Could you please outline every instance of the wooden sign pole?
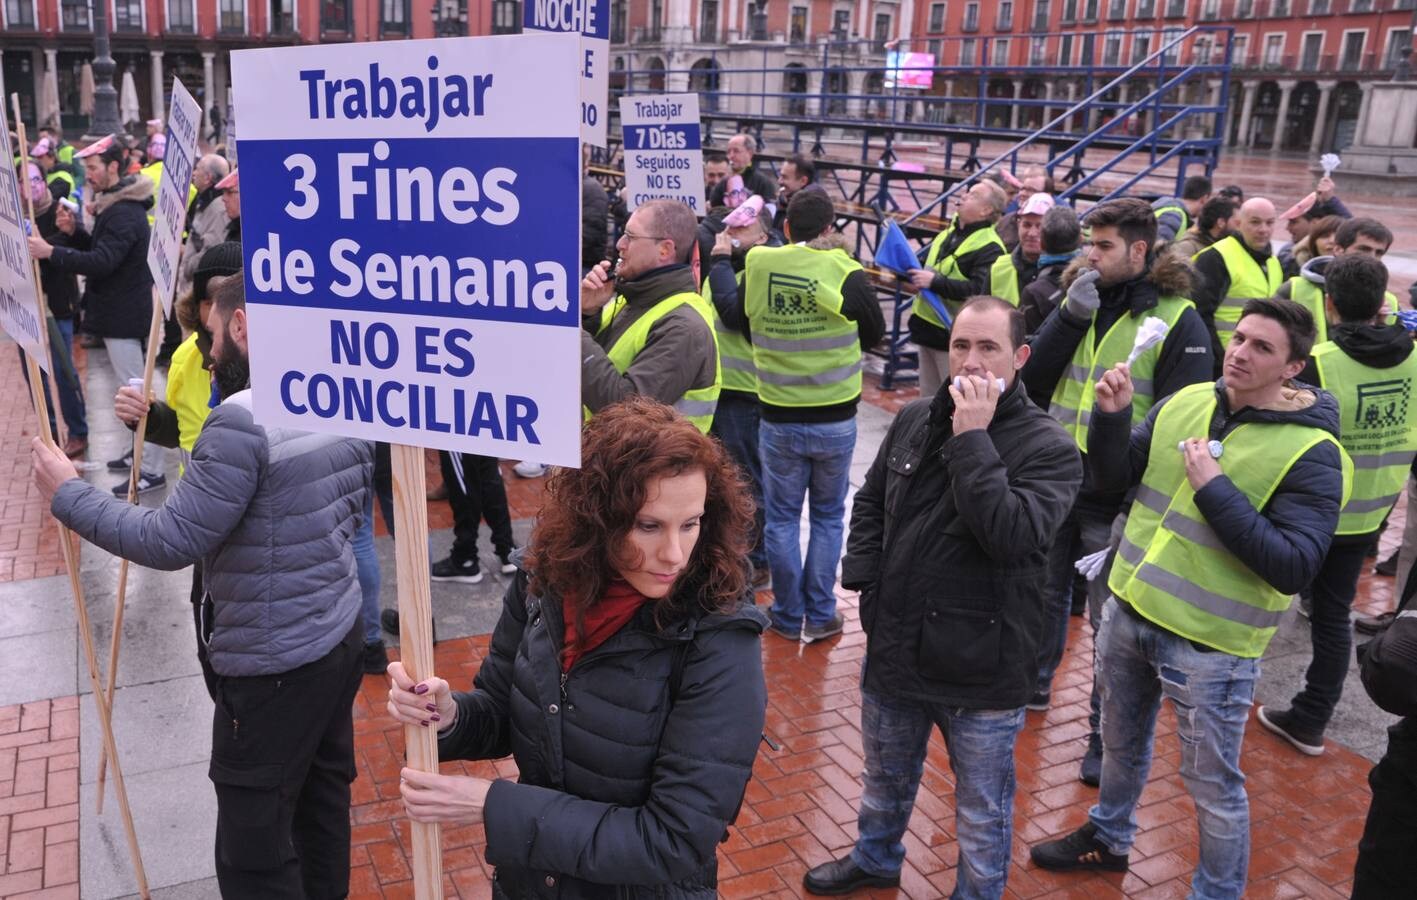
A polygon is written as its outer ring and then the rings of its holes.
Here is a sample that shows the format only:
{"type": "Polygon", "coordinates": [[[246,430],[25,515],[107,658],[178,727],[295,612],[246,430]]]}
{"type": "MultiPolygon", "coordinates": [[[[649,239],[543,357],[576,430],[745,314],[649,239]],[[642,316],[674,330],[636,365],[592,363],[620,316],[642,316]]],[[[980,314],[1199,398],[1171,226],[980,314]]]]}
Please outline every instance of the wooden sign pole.
{"type": "MultiPolygon", "coordinates": [[[[423,448],[394,443],[390,448],[395,519],[397,590],[399,618],[400,657],[406,672],[416,682],[432,675],[434,671],[430,577],[427,552],[428,542],[427,504],[423,448]]],[[[411,822],[414,895],[417,900],[441,900],[443,893],[440,834],[440,825],[411,822]]],[[[406,725],[404,732],[407,765],[413,769],[434,773],[438,771],[437,737],[433,728],[406,725]]]]}
{"type": "MultiPolygon", "coordinates": [[[[116,682],[130,562],[125,558],[120,562],[107,672],[105,702],[111,712],[115,699],[116,682]]],[[[142,393],[145,398],[149,396],[158,348],[162,338],[165,316],[157,288],[154,284],[152,292],[153,307],[145,358],[142,393]]],[[[137,501],[137,485],[143,453],[147,415],[146,410],[138,421],[133,439],[133,458],[129,478],[127,502],[131,504],[137,501]]],[[[101,750],[97,775],[96,806],[98,814],[103,812],[107,763],[107,750],[101,750]]]]}
{"type": "MultiPolygon", "coordinates": [[[[99,718],[103,747],[113,759],[114,784],[139,894],[145,900],[149,900],[150,894],[112,729],[110,712],[104,700],[90,623],[71,534],[68,529],[58,523],[60,543],[68,572],[92,690],[99,718]]],[[[26,358],[33,399],[39,414],[41,439],[48,448],[57,449],[48,427],[48,411],[44,393],[40,385],[38,364],[31,358],[26,358]]]]}

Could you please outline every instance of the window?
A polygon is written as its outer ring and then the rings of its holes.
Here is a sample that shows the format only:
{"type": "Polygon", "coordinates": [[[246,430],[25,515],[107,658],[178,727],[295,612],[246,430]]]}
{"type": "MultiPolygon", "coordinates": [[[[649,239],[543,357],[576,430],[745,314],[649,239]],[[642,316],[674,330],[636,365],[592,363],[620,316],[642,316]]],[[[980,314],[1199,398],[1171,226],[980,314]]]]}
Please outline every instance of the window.
{"type": "Polygon", "coordinates": [[[219,0],[219,29],[222,33],[231,34],[245,34],[245,15],[244,0],[219,0]]]}
{"type": "Polygon", "coordinates": [[[1284,18],[1289,16],[1291,12],[1289,0],[1271,0],[1270,15],[1276,18],[1284,18]]]}
{"type": "Polygon", "coordinates": [[[1047,58],[1047,37],[1035,36],[1030,40],[1029,60],[1029,64],[1035,66],[1045,65],[1047,58]]]}
{"type": "Polygon", "coordinates": [[[1051,5],[1050,0],[1036,0],[1034,10],[1033,30],[1038,31],[1047,31],[1049,27],[1049,22],[1051,10],[1051,5]]]}
{"type": "Polygon", "coordinates": [[[1013,24],[1013,8],[1014,4],[1009,0],[1000,0],[998,7],[998,12],[996,24],[997,29],[1002,31],[1011,29],[1013,24]]]}
{"type": "Polygon", "coordinates": [[[1309,0],[1308,15],[1326,15],[1330,13],[1331,9],[1331,5],[1330,0],[1309,0]]]}
{"type": "Polygon", "coordinates": [[[944,31],[944,25],[946,9],[946,3],[935,3],[930,6],[928,30],[931,33],[940,33],[944,31]]]}
{"type": "Polygon", "coordinates": [[[1211,63],[1213,55],[1212,39],[1208,34],[1195,37],[1193,51],[1194,63],[1201,65],[1206,65],[1211,63]]]}
{"type": "Polygon", "coordinates": [[[1104,42],[1103,65],[1114,66],[1120,62],[1122,37],[1120,33],[1116,32],[1109,32],[1105,37],[1104,42]]]}
{"type": "Polygon", "coordinates": [[[407,6],[408,0],[381,0],[381,34],[408,34],[408,13],[407,6]]]}
{"type": "Polygon", "coordinates": [[[719,5],[718,0],[700,0],[700,20],[698,40],[702,43],[719,43],[718,33],[719,5]]]}
{"type": "Polygon", "coordinates": [[[965,38],[960,41],[959,65],[964,66],[973,66],[976,62],[976,39],[972,38],[965,38]]]}
{"type": "Polygon", "coordinates": [[[1064,65],[1071,65],[1073,61],[1074,36],[1070,34],[1061,35],[1059,47],[1059,61],[1064,65]]]}
{"type": "Polygon", "coordinates": [[[266,0],[269,12],[269,32],[274,35],[292,35],[295,31],[295,0],[266,0]]]}
{"type": "Polygon", "coordinates": [[[1389,29],[1387,40],[1387,45],[1385,55],[1385,68],[1395,67],[1400,63],[1403,52],[1412,46],[1412,32],[1406,28],[1389,29]]]}
{"type": "Polygon", "coordinates": [[[1251,18],[1253,11],[1253,0],[1236,0],[1235,13],[1236,18],[1244,19],[1251,18]]]}
{"type": "Polygon", "coordinates": [[[1231,60],[1232,65],[1239,67],[1246,67],[1252,64],[1249,58],[1249,35],[1235,35],[1232,40],[1231,49],[1232,53],[1231,60]]]}
{"type": "Polygon", "coordinates": [[[1202,7],[1201,16],[1202,20],[1213,21],[1219,18],[1219,14],[1220,0],[1204,0],[1202,7]]]}
{"type": "Polygon", "coordinates": [[[1118,21],[1126,18],[1126,0],[1109,0],[1107,11],[1107,18],[1112,21],[1118,21]]]}
{"type": "Polygon", "coordinates": [[[1151,42],[1152,34],[1149,32],[1138,32],[1133,36],[1132,51],[1132,64],[1139,63],[1144,60],[1151,54],[1151,42]]]}
{"type": "Polygon", "coordinates": [[[1272,34],[1265,37],[1263,63],[1266,67],[1279,66],[1282,62],[1284,39],[1283,34],[1272,34]]]}
{"type": "Polygon", "coordinates": [[[1099,0],[1084,0],[1083,10],[1083,17],[1085,21],[1092,22],[1096,22],[1098,18],[1098,14],[1099,0]]]}
{"type": "Polygon", "coordinates": [[[1138,0],[1136,14],[1136,18],[1144,20],[1153,18],[1155,15],[1155,0],[1138,0]]]}
{"type": "Polygon", "coordinates": [[[927,51],[934,60],[941,60],[942,42],[940,39],[932,39],[927,42],[927,51]]]}
{"type": "Polygon", "coordinates": [[[1062,10],[1061,19],[1062,23],[1071,23],[1076,21],[1078,4],[1077,0],[1064,0],[1062,10]]]}
{"type": "Polygon", "coordinates": [[[5,27],[12,29],[34,30],[35,26],[34,7],[30,0],[5,0],[5,27]]]}
{"type": "Polygon", "coordinates": [[[610,42],[624,44],[626,40],[627,6],[627,0],[614,0],[611,7],[610,42]]]}
{"type": "Polygon", "coordinates": [[[790,23],[790,42],[794,44],[805,43],[807,36],[808,14],[808,6],[793,6],[791,10],[790,23]]]}
{"type": "Polygon", "coordinates": [[[114,14],[113,24],[115,32],[143,32],[143,0],[114,0],[113,6],[114,14]]]}
{"type": "Polygon", "coordinates": [[[833,28],[833,34],[839,40],[844,40],[850,35],[850,24],[851,10],[839,9],[834,11],[833,28]]]}
{"type": "Polygon", "coordinates": [[[1186,5],[1185,0],[1167,0],[1165,11],[1166,18],[1183,18],[1186,14],[1186,5]]]}
{"type": "Polygon", "coordinates": [[[1322,32],[1305,33],[1302,39],[1300,65],[1301,70],[1308,72],[1318,71],[1320,62],[1324,35],[1322,32]]]}
{"type": "Polygon", "coordinates": [[[491,33],[495,35],[500,34],[518,34],[522,32],[522,18],[519,0],[494,0],[492,7],[493,15],[491,33]]]}
{"type": "Polygon", "coordinates": [[[890,13],[877,13],[874,20],[873,43],[873,51],[878,52],[884,52],[884,45],[890,40],[891,18],[890,13]]]}
{"type": "MultiPolygon", "coordinates": [[[[1349,10],[1352,13],[1364,13],[1373,11],[1373,0],[1351,0],[1349,10]]],[[[1404,8],[1399,4],[1396,8],[1404,8]]]]}
{"type": "Polygon", "coordinates": [[[1007,39],[997,39],[993,44],[992,65],[1001,67],[1009,65],[1009,59],[1010,41],[1007,39]]]}
{"type": "Polygon", "coordinates": [[[1341,68],[1346,71],[1353,71],[1360,67],[1367,34],[1366,30],[1344,31],[1341,64],[1341,68]]]}
{"type": "Polygon", "coordinates": [[[1184,42],[1178,40],[1184,32],[1183,28],[1173,27],[1163,29],[1160,39],[1162,46],[1171,45],[1164,53],[1164,60],[1166,64],[1174,64],[1178,61],[1181,47],[1184,42]]]}
{"type": "Polygon", "coordinates": [[[1080,64],[1085,65],[1089,65],[1093,64],[1095,56],[1095,34],[1086,34],[1082,36],[1082,41],[1080,47],[1080,64]]]}
{"type": "Polygon", "coordinates": [[[91,29],[90,13],[87,0],[61,0],[61,22],[63,30],[67,31],[74,30],[87,30],[91,29]]]}
{"type": "Polygon", "coordinates": [[[966,4],[964,21],[961,29],[966,32],[974,32],[978,30],[979,24],[979,2],[971,2],[966,4]]]}
{"type": "Polygon", "coordinates": [[[645,38],[651,42],[659,42],[662,38],[662,26],[664,19],[662,0],[654,0],[651,4],[648,31],[645,38]]]}

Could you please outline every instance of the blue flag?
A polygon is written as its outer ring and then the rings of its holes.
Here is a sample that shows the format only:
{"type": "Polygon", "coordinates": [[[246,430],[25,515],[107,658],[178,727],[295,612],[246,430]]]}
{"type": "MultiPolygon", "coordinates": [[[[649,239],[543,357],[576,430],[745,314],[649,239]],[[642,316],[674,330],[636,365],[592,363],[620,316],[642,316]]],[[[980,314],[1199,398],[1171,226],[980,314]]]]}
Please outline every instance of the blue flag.
{"type": "MultiPolygon", "coordinates": [[[[892,271],[900,275],[905,275],[909,270],[923,268],[903,232],[894,220],[886,219],[875,257],[875,262],[878,266],[892,271]]],[[[921,289],[918,294],[929,303],[946,327],[952,325],[952,318],[940,297],[929,289],[921,289]]]]}

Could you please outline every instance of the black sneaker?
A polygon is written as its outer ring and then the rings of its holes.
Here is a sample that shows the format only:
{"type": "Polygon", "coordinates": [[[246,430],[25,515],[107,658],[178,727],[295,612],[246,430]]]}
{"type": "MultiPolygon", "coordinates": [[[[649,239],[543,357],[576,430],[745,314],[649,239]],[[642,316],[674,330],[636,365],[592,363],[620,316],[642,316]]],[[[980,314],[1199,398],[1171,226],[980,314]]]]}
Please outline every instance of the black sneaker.
{"type": "Polygon", "coordinates": [[[802,630],[800,626],[794,629],[771,618],[768,630],[781,637],[798,643],[802,638],[802,630]]]}
{"type": "Polygon", "coordinates": [[[842,613],[834,613],[832,620],[822,626],[814,626],[804,623],[801,638],[802,643],[810,643],[826,639],[841,633],[844,627],[844,621],[842,613]]]}
{"type": "Polygon", "coordinates": [[[385,645],[382,640],[371,643],[366,643],[363,648],[362,663],[362,670],[364,674],[377,675],[385,675],[389,661],[385,645]]]}
{"type": "Polygon", "coordinates": [[[1087,749],[1080,765],[1079,780],[1090,787],[1096,787],[1100,785],[1103,757],[1103,748],[1101,739],[1099,734],[1093,733],[1089,735],[1087,749]]]}
{"type": "Polygon", "coordinates": [[[476,557],[461,562],[454,561],[452,556],[432,564],[430,574],[431,580],[437,582],[454,582],[468,584],[476,584],[484,580],[476,557]]]}
{"type": "Polygon", "coordinates": [[[1026,709],[1032,711],[1046,711],[1050,708],[1051,695],[1051,691],[1036,691],[1035,693],[1026,704],[1026,709]]]}
{"type": "Polygon", "coordinates": [[[833,896],[847,894],[859,889],[870,887],[894,888],[899,886],[899,875],[889,876],[874,875],[860,868],[849,855],[841,859],[830,861],[812,868],[803,876],[803,885],[809,894],[833,896]]]}
{"type": "Polygon", "coordinates": [[[1257,718],[1262,727],[1279,736],[1302,753],[1309,756],[1320,756],[1324,751],[1323,732],[1301,727],[1294,720],[1292,710],[1272,710],[1260,705],[1257,710],[1257,718]]]}
{"type": "MultiPolygon", "coordinates": [[[[142,495],[165,487],[166,483],[165,475],[159,474],[154,475],[140,474],[138,478],[136,491],[137,495],[142,495]]],[[[127,499],[129,485],[126,481],[114,486],[112,491],[115,496],[121,499],[127,499]]]]}
{"type": "Polygon", "coordinates": [[[131,470],[133,458],[133,453],[130,451],[123,456],[117,459],[107,461],[106,466],[109,471],[120,472],[131,470]]]}
{"type": "Polygon", "coordinates": [[[1389,577],[1393,577],[1397,574],[1399,554],[1400,551],[1394,551],[1388,558],[1379,562],[1374,568],[1374,573],[1381,576],[1389,577]]]}
{"type": "MultiPolygon", "coordinates": [[[[399,636],[399,617],[397,609],[383,609],[380,614],[380,622],[384,630],[395,636],[399,636]]],[[[436,621],[431,623],[432,642],[436,643],[437,639],[436,621]]]]}
{"type": "Polygon", "coordinates": [[[1395,619],[1396,611],[1386,611],[1373,616],[1358,616],[1353,619],[1353,626],[1356,631],[1369,635],[1375,635],[1380,633],[1390,626],[1395,619]]]}
{"type": "Polygon", "coordinates": [[[1129,855],[1114,854],[1096,838],[1096,827],[1090,821],[1076,831],[1062,838],[1036,845],[1029,850],[1032,861],[1041,868],[1059,871],[1076,870],[1092,870],[1126,872],[1129,867],[1129,855]]]}
{"type": "Polygon", "coordinates": [[[518,570],[516,566],[510,559],[510,553],[496,555],[499,561],[500,573],[505,575],[514,573],[518,570]]]}

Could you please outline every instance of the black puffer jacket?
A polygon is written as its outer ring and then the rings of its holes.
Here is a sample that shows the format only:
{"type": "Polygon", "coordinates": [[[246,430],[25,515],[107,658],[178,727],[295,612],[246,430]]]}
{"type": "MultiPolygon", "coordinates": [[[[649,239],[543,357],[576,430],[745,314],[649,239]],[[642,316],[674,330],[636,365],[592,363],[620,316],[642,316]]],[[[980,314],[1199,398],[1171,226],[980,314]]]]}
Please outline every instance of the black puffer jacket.
{"type": "Polygon", "coordinates": [[[99,193],[94,200],[95,222],[91,233],[78,226],[65,248],[56,246],[50,260],[57,270],[87,277],[85,293],[85,329],[100,337],[144,339],[148,333],[152,307],[152,279],[146,262],[150,231],[146,213],[153,204],[154,184],[146,175],[125,176],[114,189],[99,193]]]}
{"type": "Polygon", "coordinates": [[[739,808],[760,740],[767,702],[760,647],[766,617],[749,602],[730,615],[698,615],[656,629],[650,605],[643,606],[628,625],[577,661],[563,678],[560,660],[564,631],[561,602],[531,595],[523,571],[506,590],[503,611],[471,693],[454,693],[459,711],[453,728],[439,739],[440,759],[515,757],[521,780],[494,782],[484,805],[488,862],[496,866],[495,898],[711,898],[717,887],[716,849],[739,808]],[[678,660],[678,692],[671,685],[678,660]]]}
{"type": "MultiPolygon", "coordinates": [[[[71,272],[62,270],[53,264],[52,260],[42,260],[39,264],[42,285],[51,313],[58,319],[68,319],[74,316],[78,304],[79,294],[76,276],[71,272]]],[[[36,229],[42,238],[57,248],[69,246],[72,239],[57,228],[56,217],[59,204],[52,201],[45,211],[36,215],[36,229]]]]}
{"type": "Polygon", "coordinates": [[[864,689],[875,693],[978,709],[1006,709],[1024,706],[1034,691],[1047,596],[1047,560],[1053,537],[1071,507],[1083,475],[1079,450],[1060,425],[1031,403],[1018,380],[1001,399],[988,430],[952,434],[953,401],[947,391],[908,405],[897,415],[854,502],[841,583],[862,591],[860,616],[868,637],[864,689]]]}

